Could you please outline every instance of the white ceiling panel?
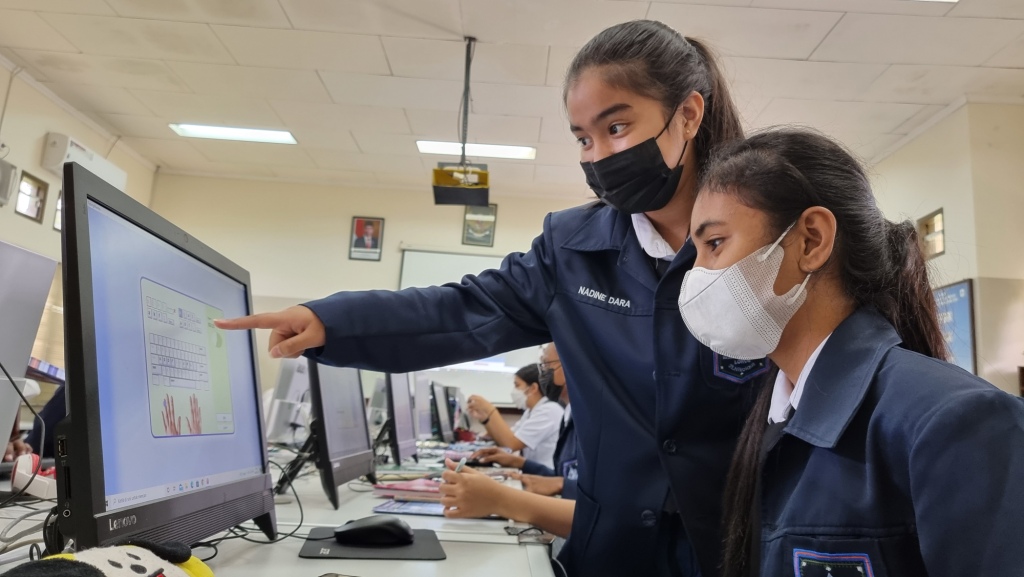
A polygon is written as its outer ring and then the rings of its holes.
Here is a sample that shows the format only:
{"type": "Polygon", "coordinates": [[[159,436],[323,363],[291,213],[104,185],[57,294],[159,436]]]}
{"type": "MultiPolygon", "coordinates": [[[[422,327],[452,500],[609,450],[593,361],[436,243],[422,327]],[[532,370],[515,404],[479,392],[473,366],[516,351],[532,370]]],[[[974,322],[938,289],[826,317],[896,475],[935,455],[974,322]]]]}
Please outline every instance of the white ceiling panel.
{"type": "Polygon", "coordinates": [[[379,181],[373,173],[367,172],[327,170],[316,168],[299,168],[274,166],[269,167],[276,177],[292,181],[318,182],[334,184],[355,185],[375,184],[379,181]]]}
{"type": "Polygon", "coordinates": [[[540,165],[536,166],[535,177],[535,181],[543,183],[573,185],[578,186],[583,182],[585,187],[585,176],[583,171],[577,163],[577,166],[562,166],[540,165]]]}
{"type": "Polygon", "coordinates": [[[891,131],[893,134],[904,135],[909,133],[916,129],[946,107],[941,105],[927,105],[922,107],[918,113],[911,117],[898,127],[891,131]]]}
{"type": "Polygon", "coordinates": [[[195,174],[213,177],[221,177],[249,179],[257,178],[276,178],[270,166],[255,164],[225,163],[204,161],[169,167],[168,173],[178,173],[195,174]]]}
{"type": "Polygon", "coordinates": [[[535,116],[539,117],[556,116],[562,113],[561,98],[561,90],[555,87],[543,86],[528,86],[473,83],[471,88],[472,104],[472,111],[481,114],[502,114],[522,116],[535,116]]]}
{"type": "Polygon", "coordinates": [[[307,151],[318,167],[326,169],[364,172],[385,173],[420,174],[424,173],[424,168],[418,155],[400,155],[348,153],[324,149],[311,148],[307,151]]]}
{"type": "Polygon", "coordinates": [[[348,152],[360,152],[357,144],[348,130],[338,130],[325,126],[294,126],[289,129],[299,144],[304,147],[320,148],[348,152]]]}
{"type": "Polygon", "coordinates": [[[555,143],[539,143],[535,145],[537,150],[536,161],[538,165],[552,165],[575,166],[580,162],[580,149],[578,145],[574,143],[559,144],[555,143]]]}
{"type": "Polygon", "coordinates": [[[897,128],[921,110],[921,105],[908,104],[853,102],[795,100],[793,99],[774,99],[755,120],[756,126],[761,127],[784,124],[803,124],[813,126],[829,134],[846,133],[887,133],[897,128]]]}
{"type": "Polygon", "coordinates": [[[985,66],[993,67],[1024,68],[1024,36],[1022,36],[1000,51],[990,59],[985,62],[985,66]]]}
{"type": "Polygon", "coordinates": [[[322,71],[320,75],[333,101],[339,104],[346,104],[403,108],[420,108],[457,111],[462,95],[462,83],[458,81],[405,78],[352,74],[329,71],[322,71]]]}
{"type": "Polygon", "coordinates": [[[114,133],[121,136],[157,139],[175,139],[179,138],[169,127],[167,122],[163,119],[151,116],[112,114],[100,114],[107,124],[115,129],[114,133]]]}
{"type": "Polygon", "coordinates": [[[156,20],[249,26],[263,28],[291,28],[290,24],[277,0],[107,0],[108,4],[116,10],[121,16],[156,20]]]}
{"type": "MultiPolygon", "coordinates": [[[[492,143],[536,142],[540,133],[541,118],[537,117],[507,116],[469,114],[468,137],[470,141],[492,143]]],[[[457,129],[457,120],[460,118],[456,112],[410,109],[406,111],[413,133],[422,139],[428,139],[454,141],[459,140],[461,136],[457,129]]]]}
{"type": "Polygon", "coordinates": [[[258,128],[279,128],[284,126],[269,104],[264,100],[212,95],[135,90],[130,92],[154,114],[162,117],[169,122],[184,123],[209,124],[258,128]]]}
{"type": "Polygon", "coordinates": [[[314,167],[313,161],[303,148],[293,145],[196,139],[191,145],[212,162],[231,163],[247,163],[272,166],[277,165],[296,167],[314,167]]]}
{"type": "Polygon", "coordinates": [[[546,78],[546,85],[560,88],[564,85],[566,72],[573,59],[579,50],[579,47],[565,46],[550,46],[546,78]]]}
{"type": "Polygon", "coordinates": [[[1024,34],[1024,21],[965,18],[947,18],[860,14],[847,14],[812,55],[811,60],[858,62],[869,62],[889,64],[981,65],[1013,40],[1024,34]]]}
{"type": "Polygon", "coordinates": [[[544,143],[561,144],[570,144],[575,145],[576,139],[569,129],[569,123],[567,119],[564,115],[550,117],[552,116],[542,118],[541,125],[540,142],[544,143]]]}
{"type": "Polygon", "coordinates": [[[379,183],[384,185],[408,188],[416,188],[420,189],[428,196],[431,192],[431,183],[430,176],[426,173],[415,174],[388,172],[377,172],[375,175],[379,183]]]}
{"type": "Polygon", "coordinates": [[[32,66],[42,71],[49,80],[60,83],[77,84],[183,92],[189,90],[166,64],[160,61],[75,54],[20,50],[16,52],[32,66]]]}
{"type": "Polygon", "coordinates": [[[314,102],[328,102],[330,98],[315,71],[262,68],[185,63],[168,63],[174,72],[197,93],[253,98],[260,98],[314,102]]]}
{"type": "Polygon", "coordinates": [[[45,86],[77,109],[84,112],[112,113],[132,115],[145,115],[152,114],[150,110],[128,90],[121,88],[103,86],[44,83],[45,86]]]}
{"type": "Polygon", "coordinates": [[[1024,70],[966,67],[902,65],[893,65],[870,87],[862,99],[880,102],[906,102],[926,104],[949,104],[965,94],[985,94],[993,96],[1018,96],[1024,93],[1024,70]]]}
{"type": "MultiPolygon", "coordinates": [[[[658,0],[659,3],[674,4],[694,4],[709,5],[728,6],[743,7],[750,6],[754,0],[658,0]]],[[[631,1],[641,1],[639,0],[628,0],[631,1]]]]}
{"type": "Polygon", "coordinates": [[[363,131],[354,131],[352,135],[362,153],[369,154],[396,155],[420,155],[415,142],[418,137],[411,135],[391,134],[363,131]]]}
{"type": "Polygon", "coordinates": [[[0,9],[0,40],[6,47],[61,52],[78,52],[77,48],[61,35],[55,28],[34,12],[0,9]]]}
{"type": "Polygon", "coordinates": [[[280,0],[295,29],[316,30],[390,36],[461,40],[464,35],[461,27],[458,0],[418,0],[411,2],[400,0],[280,0]]]}
{"type": "Polygon", "coordinates": [[[245,66],[300,69],[320,69],[369,74],[386,75],[392,73],[379,38],[373,36],[307,31],[261,29],[230,26],[213,26],[213,30],[227,48],[238,63],[245,66]]]}
{"type": "Polygon", "coordinates": [[[1018,0],[959,0],[948,14],[949,16],[960,17],[1010,18],[1024,19],[1024,4],[1018,0]]]}
{"type": "Polygon", "coordinates": [[[111,17],[58,14],[47,14],[42,17],[84,53],[111,56],[215,63],[232,63],[233,59],[207,25],[190,23],[164,22],[111,17]]]}
{"type": "Polygon", "coordinates": [[[622,22],[643,18],[647,9],[646,2],[623,2],[596,0],[566,0],[555,2],[548,0],[462,0],[462,17],[465,35],[473,35],[483,42],[514,43],[544,45],[581,46],[603,29],[622,22]]]}
{"type": "Polygon", "coordinates": [[[656,3],[651,6],[649,18],[662,21],[689,36],[708,40],[721,55],[765,58],[806,59],[829,33],[842,16],[842,13],[788,10],[762,9],[656,3]]]}
{"type": "Polygon", "coordinates": [[[756,7],[862,13],[918,15],[923,16],[944,16],[956,5],[944,2],[908,0],[753,0],[750,5],[756,7]]]}
{"type": "Polygon", "coordinates": [[[777,60],[746,58],[729,58],[723,60],[732,87],[738,92],[775,98],[799,98],[813,100],[833,99],[838,100],[855,100],[887,69],[886,65],[874,64],[818,62],[797,60],[777,60]]]}
{"type": "Polygon", "coordinates": [[[327,131],[374,130],[386,133],[410,134],[410,128],[403,109],[399,108],[331,104],[327,103],[309,103],[286,101],[272,101],[270,104],[287,126],[299,128],[317,128],[327,131]]]}
{"type": "Polygon", "coordinates": [[[0,8],[7,9],[28,10],[40,12],[50,12],[80,14],[114,15],[116,14],[104,0],[0,0],[0,8]]]}
{"type": "Polygon", "coordinates": [[[862,162],[867,163],[871,162],[876,157],[904,138],[904,135],[888,134],[883,134],[868,142],[852,148],[855,154],[859,157],[862,162]]]}
{"type": "Polygon", "coordinates": [[[192,146],[190,142],[180,138],[176,140],[151,139],[131,137],[124,137],[122,142],[139,152],[160,166],[179,167],[195,164],[202,164],[208,162],[204,156],[192,146]]]}
{"type": "MultiPolygon", "coordinates": [[[[465,44],[460,41],[449,41],[386,37],[382,39],[392,71],[395,76],[418,78],[432,78],[463,81],[465,62],[465,44]]],[[[471,79],[475,82],[511,84],[544,85],[549,51],[546,46],[478,43],[474,47],[474,54],[471,71],[471,79]]]]}

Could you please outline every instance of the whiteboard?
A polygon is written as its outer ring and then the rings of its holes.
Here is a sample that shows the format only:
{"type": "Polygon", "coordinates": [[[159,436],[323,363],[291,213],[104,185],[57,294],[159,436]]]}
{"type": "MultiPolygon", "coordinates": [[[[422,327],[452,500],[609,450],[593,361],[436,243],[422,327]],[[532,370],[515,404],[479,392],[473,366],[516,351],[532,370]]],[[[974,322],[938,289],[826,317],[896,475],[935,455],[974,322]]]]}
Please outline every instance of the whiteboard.
{"type": "MultiPolygon", "coordinates": [[[[538,346],[504,353],[488,359],[430,371],[430,378],[447,386],[458,386],[466,396],[477,394],[496,404],[510,406],[514,374],[522,365],[539,362],[540,350],[538,346]]],[[[467,274],[475,275],[485,270],[499,268],[504,257],[496,256],[460,254],[406,249],[403,253],[400,281],[400,289],[436,286],[459,281],[467,274]]]]}

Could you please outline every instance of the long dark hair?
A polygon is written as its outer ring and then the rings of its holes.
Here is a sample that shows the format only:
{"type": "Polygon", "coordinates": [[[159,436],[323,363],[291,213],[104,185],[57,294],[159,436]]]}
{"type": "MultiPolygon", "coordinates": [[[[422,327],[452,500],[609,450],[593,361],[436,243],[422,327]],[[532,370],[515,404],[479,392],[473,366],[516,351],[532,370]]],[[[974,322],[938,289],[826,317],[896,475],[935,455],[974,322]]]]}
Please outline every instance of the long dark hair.
{"type": "Polygon", "coordinates": [[[526,383],[528,387],[533,384],[537,384],[540,389],[539,369],[537,364],[530,364],[522,367],[515,373],[515,376],[519,378],[526,383]]]}
{"type": "Polygon", "coordinates": [[[722,143],[744,137],[738,112],[732,100],[724,77],[713,53],[703,42],[682,35],[661,22],[649,20],[636,20],[612,26],[597,34],[576,54],[567,71],[563,94],[564,102],[571,87],[583,72],[593,67],[599,67],[605,81],[616,87],[626,89],[660,102],[669,118],[693,91],[700,93],[705,102],[704,116],[693,142],[699,167],[704,166],[712,149],[722,143]]]}
{"type": "MultiPolygon", "coordinates": [[[[896,223],[888,221],[878,208],[864,169],[850,153],[829,138],[810,130],[772,129],[719,148],[703,172],[697,194],[732,194],[743,204],[766,214],[774,230],[770,236],[776,237],[809,207],[820,206],[832,211],[838,223],[833,254],[825,267],[836,273],[847,296],[853,300],[856,307],[873,306],[895,327],[906,349],[944,360],[948,353],[939,328],[935,304],[915,226],[908,221],[896,223]]],[[[765,387],[748,419],[738,443],[726,485],[724,526],[725,542],[722,577],[746,577],[751,552],[750,521],[754,506],[756,482],[760,474],[759,450],[765,432],[772,387],[765,387]]]]}

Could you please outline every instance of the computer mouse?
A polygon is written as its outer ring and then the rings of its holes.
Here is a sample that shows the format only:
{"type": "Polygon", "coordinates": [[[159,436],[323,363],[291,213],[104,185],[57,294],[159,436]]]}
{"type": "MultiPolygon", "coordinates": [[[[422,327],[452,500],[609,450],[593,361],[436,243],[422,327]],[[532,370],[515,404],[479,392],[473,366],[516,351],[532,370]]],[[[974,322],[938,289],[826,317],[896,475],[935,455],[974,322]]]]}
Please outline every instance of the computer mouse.
{"type": "Polygon", "coordinates": [[[386,515],[373,516],[351,521],[335,529],[335,539],[339,544],[361,546],[390,546],[407,545],[413,543],[414,537],[413,531],[407,523],[395,517],[386,515]]]}

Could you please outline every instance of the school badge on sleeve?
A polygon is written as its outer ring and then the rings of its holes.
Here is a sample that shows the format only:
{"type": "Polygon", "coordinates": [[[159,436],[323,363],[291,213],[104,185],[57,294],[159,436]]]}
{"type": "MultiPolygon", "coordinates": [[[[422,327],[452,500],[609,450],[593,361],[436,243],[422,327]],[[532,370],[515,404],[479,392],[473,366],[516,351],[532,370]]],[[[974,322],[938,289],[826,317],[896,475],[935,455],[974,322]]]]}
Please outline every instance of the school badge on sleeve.
{"type": "Polygon", "coordinates": [[[769,362],[765,359],[751,360],[735,359],[714,353],[714,371],[716,376],[738,383],[744,383],[755,377],[762,375],[768,372],[769,368],[769,362]]]}
{"type": "Polygon", "coordinates": [[[801,549],[794,549],[794,577],[874,577],[869,555],[861,553],[822,553],[801,549]]]}

